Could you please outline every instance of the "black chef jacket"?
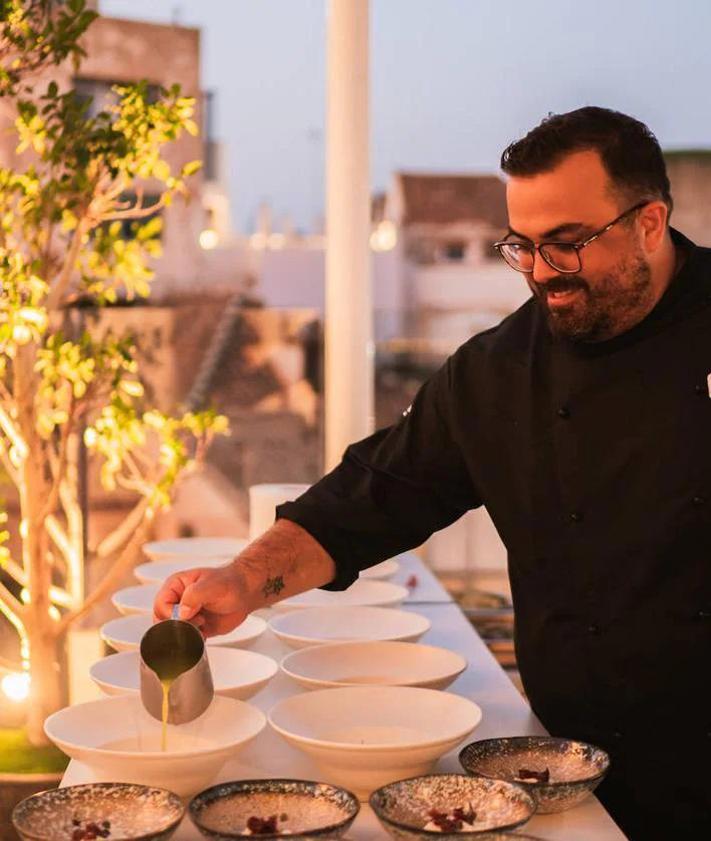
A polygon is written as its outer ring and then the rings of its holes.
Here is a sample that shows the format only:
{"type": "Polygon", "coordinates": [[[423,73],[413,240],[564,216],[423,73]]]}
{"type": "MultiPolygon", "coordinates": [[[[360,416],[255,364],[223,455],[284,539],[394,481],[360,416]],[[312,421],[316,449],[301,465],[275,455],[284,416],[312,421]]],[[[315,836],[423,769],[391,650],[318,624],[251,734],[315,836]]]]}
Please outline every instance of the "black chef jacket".
{"type": "Polygon", "coordinates": [[[600,796],[632,838],[683,838],[684,827],[711,826],[711,706],[707,684],[711,650],[711,316],[711,249],[699,248],[673,230],[675,245],[687,255],[683,267],[653,311],[631,331],[603,343],[574,343],[553,338],[534,298],[496,327],[468,340],[421,389],[398,423],[348,447],[341,464],[296,501],[278,507],[278,515],[304,526],[333,557],[338,572],[329,589],[347,588],[362,569],[415,546],[474,507],[485,505],[507,549],[515,613],[515,641],[520,674],[533,709],[551,733],[590,740],[612,752],[613,770],[600,796]]]}

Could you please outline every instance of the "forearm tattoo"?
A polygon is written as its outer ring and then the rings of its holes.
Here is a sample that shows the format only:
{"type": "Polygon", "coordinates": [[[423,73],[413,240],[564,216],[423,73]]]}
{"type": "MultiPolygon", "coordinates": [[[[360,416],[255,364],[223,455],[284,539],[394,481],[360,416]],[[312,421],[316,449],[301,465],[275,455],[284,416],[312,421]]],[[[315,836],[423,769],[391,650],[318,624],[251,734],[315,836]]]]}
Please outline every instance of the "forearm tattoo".
{"type": "Polygon", "coordinates": [[[265,598],[271,595],[278,595],[284,587],[283,576],[280,575],[273,578],[272,577],[268,577],[263,588],[263,594],[265,598]]]}

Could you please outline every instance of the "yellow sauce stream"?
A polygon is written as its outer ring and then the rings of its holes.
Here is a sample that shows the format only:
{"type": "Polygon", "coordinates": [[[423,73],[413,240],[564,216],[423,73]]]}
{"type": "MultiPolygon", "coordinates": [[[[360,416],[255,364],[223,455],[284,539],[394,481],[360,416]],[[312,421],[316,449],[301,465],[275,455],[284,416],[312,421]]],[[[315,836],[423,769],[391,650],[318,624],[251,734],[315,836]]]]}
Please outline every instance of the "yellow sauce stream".
{"type": "Polygon", "coordinates": [[[163,696],[162,703],[162,721],[161,744],[161,749],[164,753],[167,748],[167,726],[169,711],[169,691],[174,679],[172,678],[161,680],[163,696]]]}

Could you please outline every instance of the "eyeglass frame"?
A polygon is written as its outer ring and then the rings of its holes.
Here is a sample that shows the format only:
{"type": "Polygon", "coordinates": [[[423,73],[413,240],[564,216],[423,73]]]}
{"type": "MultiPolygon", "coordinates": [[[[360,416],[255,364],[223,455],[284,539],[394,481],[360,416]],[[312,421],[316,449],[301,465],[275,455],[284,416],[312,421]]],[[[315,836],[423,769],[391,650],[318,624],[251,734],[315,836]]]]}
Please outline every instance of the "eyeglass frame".
{"type": "Polygon", "coordinates": [[[505,239],[494,243],[492,247],[497,251],[506,264],[516,271],[523,273],[530,274],[535,266],[535,253],[537,252],[547,265],[561,274],[576,274],[582,270],[582,260],[579,252],[607,232],[627,216],[648,204],[653,200],[645,199],[622,213],[609,223],[584,240],[576,242],[553,240],[541,242],[537,244],[531,241],[519,245],[528,245],[534,262],[530,270],[514,267],[504,256],[501,250],[502,246],[514,244],[511,240],[505,239]],[[578,261],[578,268],[573,270],[564,270],[555,265],[549,260],[541,249],[546,246],[565,246],[573,249],[576,253],[578,261]]]}

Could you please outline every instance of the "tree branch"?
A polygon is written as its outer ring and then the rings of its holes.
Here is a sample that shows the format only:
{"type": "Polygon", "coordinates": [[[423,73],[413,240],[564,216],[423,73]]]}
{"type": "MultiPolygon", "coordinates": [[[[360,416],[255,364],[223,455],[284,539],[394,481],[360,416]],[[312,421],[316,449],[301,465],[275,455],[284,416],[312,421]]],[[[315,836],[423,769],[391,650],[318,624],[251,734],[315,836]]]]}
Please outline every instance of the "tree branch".
{"type": "Polygon", "coordinates": [[[46,306],[48,311],[59,309],[64,295],[69,285],[81,247],[83,237],[85,233],[86,223],[84,218],[81,218],[75,230],[59,276],[51,287],[47,300],[46,306]]]}
{"type": "MultiPolygon", "coordinates": [[[[27,576],[22,566],[12,559],[9,559],[4,562],[3,567],[4,571],[10,575],[21,587],[28,587],[27,576]]],[[[49,589],[50,598],[54,604],[67,608],[71,606],[71,596],[67,591],[57,586],[53,585],[49,589]]]]}
{"type": "Polygon", "coordinates": [[[4,400],[9,404],[12,405],[14,399],[12,394],[4,382],[0,379],[0,398],[4,400]]]}
{"type": "Polygon", "coordinates": [[[16,583],[23,587],[26,586],[26,575],[25,571],[21,565],[11,558],[7,558],[3,563],[2,569],[14,579],[16,583]]]}
{"type": "Polygon", "coordinates": [[[12,623],[16,627],[21,624],[26,614],[26,608],[1,581],[0,584],[0,609],[12,623]]]}
{"type": "Polygon", "coordinates": [[[132,207],[126,210],[116,210],[109,212],[102,216],[102,221],[113,221],[129,219],[141,219],[153,215],[159,210],[166,206],[165,195],[164,193],[159,200],[148,206],[139,206],[138,203],[132,207]]]}
{"type": "Polygon", "coordinates": [[[22,437],[13,420],[3,407],[0,406],[0,426],[11,443],[13,447],[17,450],[20,457],[24,459],[28,453],[28,448],[26,443],[22,437]]]}
{"type": "Polygon", "coordinates": [[[83,514],[75,492],[77,486],[76,463],[72,463],[68,469],[68,475],[60,484],[60,498],[67,522],[66,535],[67,548],[66,561],[66,587],[71,595],[74,607],[78,607],[84,596],[84,531],[86,526],[83,514]]]}
{"type": "Polygon", "coordinates": [[[65,632],[69,625],[90,611],[92,607],[104,598],[113,590],[129,567],[135,555],[144,541],[151,521],[153,517],[153,509],[148,508],[142,521],[123,550],[119,555],[101,581],[80,607],[65,614],[57,625],[56,634],[60,635],[65,632]]]}
{"type": "Polygon", "coordinates": [[[67,533],[54,515],[50,515],[45,518],[44,523],[48,533],[55,545],[60,551],[69,565],[73,562],[75,553],[70,541],[67,533]]]}
{"type": "Polygon", "coordinates": [[[52,460],[53,484],[45,504],[40,513],[40,519],[44,520],[49,515],[53,513],[57,505],[59,498],[60,487],[68,460],[68,442],[73,428],[75,401],[74,397],[72,396],[68,413],[69,417],[62,427],[59,446],[58,450],[60,455],[54,460],[52,460]]]}
{"type": "Polygon", "coordinates": [[[97,558],[102,558],[107,557],[120,550],[125,543],[129,540],[131,535],[141,523],[149,507],[148,501],[144,496],[127,515],[121,523],[110,534],[106,536],[92,552],[97,558]]]}
{"type": "Polygon", "coordinates": [[[20,476],[15,466],[11,460],[4,440],[0,437],[0,461],[2,461],[3,466],[8,475],[15,486],[19,486],[20,480],[20,476]]]}

